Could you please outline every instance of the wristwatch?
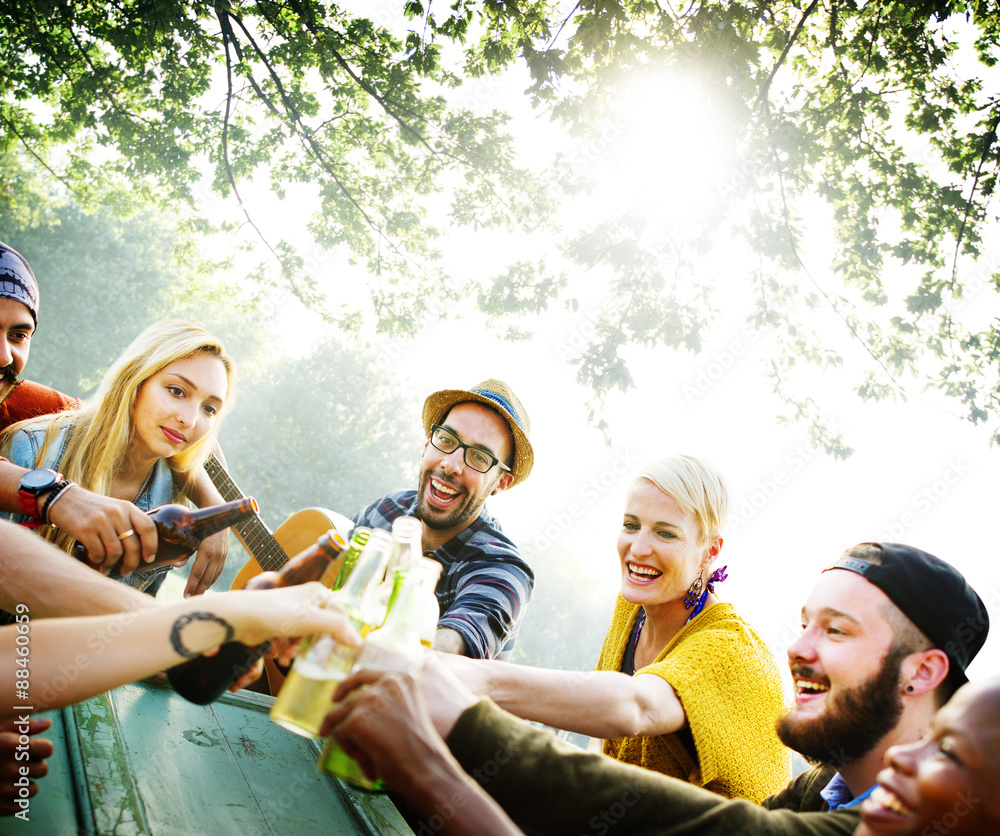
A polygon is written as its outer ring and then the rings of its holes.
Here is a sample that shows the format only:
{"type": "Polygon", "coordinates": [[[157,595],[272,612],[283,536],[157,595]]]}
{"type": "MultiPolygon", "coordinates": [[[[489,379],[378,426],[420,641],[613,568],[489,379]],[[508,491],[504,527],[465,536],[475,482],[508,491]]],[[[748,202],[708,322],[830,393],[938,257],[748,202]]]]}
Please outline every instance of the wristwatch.
{"type": "Polygon", "coordinates": [[[21,478],[18,492],[22,513],[33,520],[38,520],[42,518],[38,505],[38,499],[49,492],[63,487],[64,480],[62,474],[50,468],[42,468],[29,471],[21,478]]]}

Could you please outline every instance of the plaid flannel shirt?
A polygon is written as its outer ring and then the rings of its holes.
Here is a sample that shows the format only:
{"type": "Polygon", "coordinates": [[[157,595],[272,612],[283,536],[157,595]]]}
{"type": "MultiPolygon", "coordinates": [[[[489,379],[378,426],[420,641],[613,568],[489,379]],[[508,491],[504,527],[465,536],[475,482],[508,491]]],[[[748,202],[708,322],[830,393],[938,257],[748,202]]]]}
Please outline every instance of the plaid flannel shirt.
{"type": "MultiPolygon", "coordinates": [[[[435,551],[425,553],[442,565],[442,574],[436,589],[441,616],[437,626],[454,630],[461,635],[472,658],[508,659],[512,652],[522,617],[534,584],[534,573],[520,557],[516,546],[502,531],[499,525],[484,509],[468,527],[435,551]]],[[[397,517],[415,514],[417,491],[409,490],[389,494],[366,507],[352,518],[356,525],[389,530],[397,517]]]]}

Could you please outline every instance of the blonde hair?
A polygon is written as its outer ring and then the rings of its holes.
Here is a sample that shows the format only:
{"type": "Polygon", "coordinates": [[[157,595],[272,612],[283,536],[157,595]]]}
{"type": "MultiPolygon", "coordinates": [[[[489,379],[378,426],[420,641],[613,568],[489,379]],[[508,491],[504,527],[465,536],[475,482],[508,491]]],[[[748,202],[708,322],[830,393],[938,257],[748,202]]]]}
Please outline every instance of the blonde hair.
{"type": "Polygon", "coordinates": [[[655,461],[644,467],[634,482],[644,480],[651,483],[673,499],[683,512],[695,514],[699,531],[699,545],[711,542],[720,536],[728,516],[729,500],[729,491],[727,483],[714,465],[706,460],[688,455],[677,455],[655,461]]]}
{"type": "MultiPolygon", "coordinates": [[[[9,452],[12,436],[17,430],[45,428],[45,436],[34,466],[41,467],[50,446],[61,429],[69,424],[70,431],[59,468],[66,478],[93,492],[108,496],[114,478],[126,461],[134,432],[134,412],[139,390],[146,381],[171,363],[200,355],[218,356],[226,370],[227,390],[223,405],[209,433],[189,448],[168,459],[171,470],[187,475],[180,493],[185,492],[213,448],[222,416],[233,404],[235,366],[221,341],[197,325],[183,320],[164,320],[150,326],[137,336],[107,371],[96,393],[77,407],[57,414],[23,421],[11,426],[3,434],[3,451],[9,452]]],[[[65,536],[47,537],[62,546],[65,536]]]]}

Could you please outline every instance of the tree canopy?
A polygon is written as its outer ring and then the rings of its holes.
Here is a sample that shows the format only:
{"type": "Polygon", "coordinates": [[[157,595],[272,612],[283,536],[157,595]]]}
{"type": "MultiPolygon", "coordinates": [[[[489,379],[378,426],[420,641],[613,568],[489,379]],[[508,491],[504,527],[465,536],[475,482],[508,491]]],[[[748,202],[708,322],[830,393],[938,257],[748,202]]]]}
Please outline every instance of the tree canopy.
{"type": "Polygon", "coordinates": [[[711,247],[733,247],[750,297],[749,325],[774,335],[767,371],[789,408],[835,456],[849,450],[824,424],[820,394],[792,380],[799,364],[838,365],[843,361],[815,323],[828,315],[869,357],[869,370],[855,386],[861,397],[907,396],[928,387],[951,398],[971,422],[996,421],[1000,400],[1000,324],[994,311],[1000,276],[982,262],[1000,159],[1000,99],[995,95],[1000,13],[984,0],[711,2],[584,0],[567,9],[538,2],[471,0],[442,8],[412,0],[385,18],[329,3],[144,0],[45,2],[2,5],[0,120],[5,150],[24,148],[85,205],[103,179],[124,179],[136,192],[189,208],[183,216],[197,228],[207,169],[211,188],[236,197],[245,212],[228,223],[253,223],[279,270],[262,267],[252,278],[284,285],[349,328],[367,319],[385,332],[408,332],[434,319],[444,303],[468,299],[514,339],[530,330],[532,316],[555,305],[580,306],[585,276],[599,276],[607,295],[573,361],[580,379],[601,395],[631,386],[627,346],[699,350],[721,305],[700,265],[711,247]],[[262,179],[280,196],[316,198],[309,234],[316,246],[351,254],[363,267],[369,302],[361,309],[337,306],[307,270],[300,244],[273,237],[273,219],[254,216],[242,196],[262,179]],[[603,164],[581,164],[565,153],[529,171],[510,132],[507,114],[466,105],[485,76],[515,68],[527,71],[527,95],[603,164]],[[612,204],[583,222],[566,220],[565,207],[589,194],[632,147],[616,140],[642,108],[669,117],[645,136],[650,177],[646,195],[612,204]],[[440,257],[447,234],[504,228],[558,244],[549,258],[516,257],[487,275],[448,276],[440,257]],[[817,202],[833,237],[829,264],[805,263],[800,255],[817,202]],[[712,114],[711,128],[697,124],[672,103],[684,87],[712,114]],[[696,205],[673,186],[691,168],[702,197],[696,205]],[[656,153],[669,134],[687,139],[665,156],[656,153]]]}

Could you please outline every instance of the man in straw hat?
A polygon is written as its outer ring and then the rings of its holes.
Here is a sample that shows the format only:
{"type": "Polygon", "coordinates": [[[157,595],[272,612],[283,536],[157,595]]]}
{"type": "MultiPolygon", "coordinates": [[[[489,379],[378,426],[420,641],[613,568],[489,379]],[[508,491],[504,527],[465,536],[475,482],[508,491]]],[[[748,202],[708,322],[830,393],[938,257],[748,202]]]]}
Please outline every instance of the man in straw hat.
{"type": "Polygon", "coordinates": [[[534,463],[528,414],[513,391],[503,382],[492,378],[467,389],[444,390],[433,393],[425,401],[422,417],[426,437],[417,490],[398,491],[379,499],[354,516],[354,524],[390,530],[393,520],[406,514],[418,517],[423,523],[422,551],[442,565],[442,578],[436,590],[441,613],[434,648],[475,658],[507,659],[513,648],[519,624],[533,586],[534,576],[514,545],[484,507],[487,498],[526,479],[534,463]]]}

